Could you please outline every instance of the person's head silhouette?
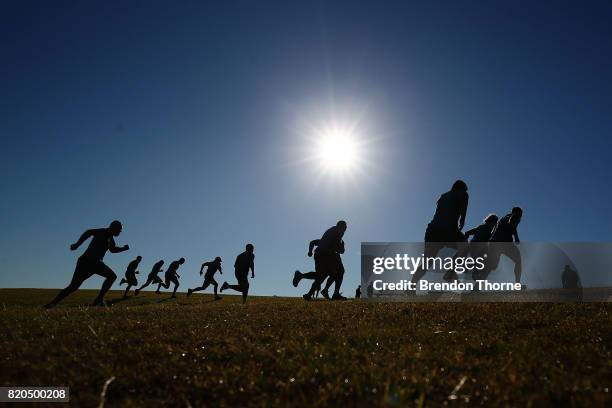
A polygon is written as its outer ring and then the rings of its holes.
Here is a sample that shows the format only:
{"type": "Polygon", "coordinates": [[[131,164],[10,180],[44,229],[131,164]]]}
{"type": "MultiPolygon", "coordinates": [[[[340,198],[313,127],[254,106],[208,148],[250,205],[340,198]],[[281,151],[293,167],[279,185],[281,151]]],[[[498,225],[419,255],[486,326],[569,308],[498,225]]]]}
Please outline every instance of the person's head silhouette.
{"type": "Polygon", "coordinates": [[[185,261],[185,260],[182,256],[179,260],[179,264],[183,264],[185,261]]]}
{"type": "Polygon", "coordinates": [[[522,218],[523,212],[522,208],[517,206],[512,208],[511,214],[511,218],[510,222],[515,226],[519,224],[522,218]]]}
{"type": "Polygon", "coordinates": [[[246,252],[249,253],[253,253],[254,251],[254,246],[250,243],[246,245],[246,252]]]}
{"type": "Polygon", "coordinates": [[[347,223],[343,220],[339,220],[336,225],[341,232],[344,233],[346,231],[347,227],[347,223]]]}
{"type": "Polygon", "coordinates": [[[222,261],[221,257],[216,257],[214,261],[214,262],[219,263],[223,262],[222,261]]]}
{"type": "Polygon", "coordinates": [[[467,184],[462,180],[458,180],[456,181],[455,181],[451,189],[451,191],[462,192],[467,192],[468,190],[467,184]]]}
{"type": "Polygon", "coordinates": [[[496,224],[498,220],[498,216],[496,214],[492,213],[488,215],[487,216],[483,221],[485,224],[494,225],[496,224]]]}
{"type": "Polygon", "coordinates": [[[140,262],[142,259],[142,257],[141,256],[137,256],[136,259],[136,261],[140,262]]]}
{"type": "Polygon", "coordinates": [[[112,221],[108,228],[112,235],[115,236],[119,236],[122,231],[122,225],[120,221],[116,220],[112,221]]]}

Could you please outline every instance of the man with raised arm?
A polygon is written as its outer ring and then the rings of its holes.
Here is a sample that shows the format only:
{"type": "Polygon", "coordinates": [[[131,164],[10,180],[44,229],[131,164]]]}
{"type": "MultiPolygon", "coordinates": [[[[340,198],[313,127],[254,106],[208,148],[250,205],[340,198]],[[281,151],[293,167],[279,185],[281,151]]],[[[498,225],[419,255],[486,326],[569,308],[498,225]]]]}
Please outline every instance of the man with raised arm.
{"type": "Polygon", "coordinates": [[[119,221],[115,220],[107,228],[93,229],[88,230],[83,233],[76,243],[72,244],[69,248],[73,251],[75,250],[88,239],[92,238],[87,249],[79,258],[71,281],[69,285],[58,293],[58,294],[49,304],[45,305],[46,309],[54,307],[66,297],[78,289],[85,280],[95,274],[99,275],[105,278],[99,293],[93,303],[96,306],[105,306],[104,297],[117,277],[110,267],[103,263],[103,259],[107,251],[114,253],[120,253],[129,249],[128,245],[117,247],[113,238],[119,236],[122,231],[122,225],[119,221]]]}

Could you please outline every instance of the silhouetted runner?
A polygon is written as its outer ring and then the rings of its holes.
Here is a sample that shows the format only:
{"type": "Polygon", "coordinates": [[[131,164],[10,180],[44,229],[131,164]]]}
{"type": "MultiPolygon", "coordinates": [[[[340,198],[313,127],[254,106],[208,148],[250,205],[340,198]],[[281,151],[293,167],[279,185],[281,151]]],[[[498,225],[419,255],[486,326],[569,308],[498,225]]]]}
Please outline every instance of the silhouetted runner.
{"type": "MultiPolygon", "coordinates": [[[[329,289],[332,284],[336,283],[333,299],[336,300],[345,300],[346,298],[341,295],[339,291],[342,283],[345,270],[342,262],[341,255],[344,251],[344,243],[342,240],[339,247],[334,254],[334,265],[329,274],[321,279],[321,275],[315,271],[305,273],[301,273],[299,270],[295,270],[292,282],[294,287],[297,287],[302,279],[316,280],[320,279],[319,286],[315,288],[312,297],[316,298],[319,292],[320,286],[327,277],[327,282],[324,289],[320,291],[324,297],[329,300],[329,289]]],[[[311,257],[313,252],[314,247],[318,246],[320,241],[318,238],[310,242],[309,247],[308,256],[311,257]]]]}
{"type": "Polygon", "coordinates": [[[162,279],[157,275],[162,271],[161,267],[163,266],[164,262],[162,259],[154,264],[151,271],[148,275],[147,280],[141,287],[135,290],[135,296],[143,289],[151,284],[155,283],[159,285],[163,283],[162,279]]]}
{"type": "Polygon", "coordinates": [[[169,289],[170,283],[174,283],[174,287],[172,295],[172,298],[176,298],[176,292],[179,286],[179,280],[180,276],[177,272],[178,268],[185,262],[185,259],[181,257],[181,258],[170,263],[165,273],[165,283],[160,283],[155,293],[160,294],[160,287],[164,287],[165,289],[169,289]]]}
{"type": "MultiPolygon", "coordinates": [[[[468,188],[465,182],[461,180],[454,181],[451,190],[441,195],[437,203],[436,211],[432,220],[428,225],[425,234],[425,241],[424,258],[435,257],[442,248],[449,247],[457,250],[458,254],[465,251],[463,244],[465,237],[461,231],[464,227],[469,198],[468,193],[468,188]]],[[[417,283],[426,273],[425,269],[421,267],[413,273],[412,282],[417,283]]],[[[453,271],[447,271],[444,276],[444,280],[451,281],[457,279],[457,274],[453,271]]]]}
{"type": "MultiPolygon", "coordinates": [[[[469,254],[474,258],[483,257],[488,257],[488,243],[491,239],[492,233],[498,221],[498,215],[491,213],[484,219],[482,224],[465,232],[465,238],[468,239],[471,235],[472,238],[467,248],[465,255],[469,254]]],[[[472,274],[472,279],[476,280],[481,278],[481,272],[476,269],[473,269],[472,274]]]]}
{"type": "Polygon", "coordinates": [[[216,257],[214,261],[208,262],[203,263],[200,270],[200,277],[203,273],[203,270],[206,266],[207,268],[204,281],[202,286],[191,289],[188,289],[187,297],[189,296],[194,292],[205,290],[209,285],[213,286],[215,300],[220,300],[221,298],[217,293],[218,284],[214,278],[214,275],[218,270],[221,275],[222,273],[222,268],[221,266],[222,260],[220,257],[216,257]]]}
{"type": "Polygon", "coordinates": [[[325,286],[321,291],[321,293],[326,299],[330,299],[329,296],[329,289],[333,283],[335,285],[334,292],[331,298],[333,300],[347,300],[347,298],[341,295],[340,290],[345,272],[345,269],[341,258],[341,254],[344,253],[344,243],[342,240],[342,252],[336,252],[335,257],[335,266],[331,274],[327,279],[325,286]]]}
{"type": "Polygon", "coordinates": [[[117,247],[113,237],[119,236],[122,230],[122,226],[120,222],[116,220],[110,224],[108,228],[92,229],[85,231],[77,241],[69,247],[72,251],[76,250],[80,245],[88,239],[92,238],[87,249],[79,258],[70,284],[57,295],[49,304],[45,305],[46,308],[51,308],[55,306],[62,300],[70,294],[77,290],[84,281],[95,274],[99,275],[105,278],[100,292],[92,304],[98,306],[105,306],[104,300],[104,296],[110,288],[117,277],[115,273],[102,261],[107,251],[114,253],[124,252],[128,250],[130,246],[117,247]]]}
{"type": "MultiPolygon", "coordinates": [[[[296,287],[301,279],[314,279],[311,288],[308,293],[303,295],[304,300],[311,300],[316,291],[320,288],[323,281],[330,276],[335,276],[339,273],[341,262],[339,253],[344,252],[344,245],[342,239],[347,228],[346,221],[340,220],[336,225],[327,229],[321,238],[310,242],[308,256],[313,256],[312,248],[316,246],[314,253],[315,267],[315,273],[311,272],[303,274],[298,271],[294,274],[293,283],[296,287]]],[[[334,295],[332,299],[344,300],[345,298],[338,293],[339,285],[336,285],[334,295]]]]}
{"type": "Polygon", "coordinates": [[[359,285],[356,290],[355,294],[355,298],[358,299],[362,298],[361,297],[361,285],[359,285]]]}
{"type": "Polygon", "coordinates": [[[120,281],[120,286],[127,282],[127,287],[124,293],[124,298],[126,298],[128,294],[131,287],[138,285],[136,274],[140,273],[136,270],[138,266],[142,259],[142,256],[138,256],[128,264],[125,274],[125,278],[120,281]]]}
{"type": "Polygon", "coordinates": [[[489,245],[489,256],[487,262],[485,277],[499,266],[501,255],[505,255],[514,262],[515,283],[520,283],[522,271],[522,261],[520,251],[517,245],[520,241],[517,230],[522,218],[523,210],[519,207],[513,207],[511,213],[507,214],[498,221],[492,233],[490,240],[492,244],[489,245]]]}
{"type": "Polygon", "coordinates": [[[225,281],[219,290],[222,292],[227,289],[231,289],[242,293],[243,303],[246,303],[249,289],[248,273],[251,269],[251,279],[254,279],[254,246],[251,244],[247,244],[245,251],[237,256],[234,264],[235,274],[238,284],[234,285],[230,285],[225,281]]]}

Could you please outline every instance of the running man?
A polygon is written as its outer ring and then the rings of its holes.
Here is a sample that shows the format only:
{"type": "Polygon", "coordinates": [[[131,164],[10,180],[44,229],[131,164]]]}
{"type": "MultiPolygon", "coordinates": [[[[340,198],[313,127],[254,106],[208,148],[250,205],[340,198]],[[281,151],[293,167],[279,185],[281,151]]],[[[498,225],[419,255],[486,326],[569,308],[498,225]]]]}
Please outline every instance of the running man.
{"type": "Polygon", "coordinates": [[[505,255],[514,262],[515,283],[520,283],[522,272],[522,261],[520,251],[517,245],[520,241],[517,230],[522,218],[523,210],[518,206],[512,208],[511,213],[507,214],[498,221],[492,233],[490,241],[489,250],[490,255],[488,259],[486,275],[498,267],[501,255],[505,255]]]}
{"type": "MultiPolygon", "coordinates": [[[[466,239],[472,236],[465,255],[469,252],[473,258],[484,257],[488,257],[488,243],[491,237],[493,231],[498,221],[498,216],[492,212],[484,219],[482,224],[464,233],[466,239]]],[[[480,279],[480,272],[475,269],[472,272],[472,279],[475,280],[480,279]]]]}
{"type": "MultiPolygon", "coordinates": [[[[301,273],[299,270],[295,271],[292,283],[295,288],[302,279],[311,279],[316,281],[319,280],[319,285],[312,294],[315,298],[324,280],[328,278],[324,289],[320,291],[324,298],[330,300],[329,293],[329,289],[335,282],[335,289],[331,300],[345,300],[347,299],[340,294],[340,289],[345,271],[342,261],[341,256],[345,251],[343,239],[341,240],[339,245],[333,255],[333,262],[327,276],[323,276],[315,271],[313,272],[301,273]]],[[[321,240],[317,239],[310,242],[309,247],[308,256],[312,258],[313,252],[313,248],[319,246],[321,240]]],[[[316,259],[315,261],[315,269],[316,267],[316,259]]]]}
{"type": "Polygon", "coordinates": [[[162,279],[157,275],[162,271],[162,267],[165,261],[161,260],[154,264],[151,271],[148,275],[147,280],[141,287],[135,290],[135,296],[143,289],[153,283],[159,284],[163,284],[162,279]]]}
{"type": "Polygon", "coordinates": [[[325,286],[321,292],[326,299],[330,299],[329,296],[329,289],[333,283],[336,285],[331,300],[347,300],[347,298],[341,295],[340,290],[345,272],[345,269],[342,261],[341,254],[343,254],[345,250],[344,245],[344,241],[341,241],[340,248],[336,252],[334,257],[335,259],[334,268],[331,275],[328,278],[325,286]]]}
{"type": "Polygon", "coordinates": [[[200,270],[200,276],[202,276],[204,267],[207,267],[207,269],[204,280],[202,286],[192,289],[188,289],[187,297],[189,296],[194,292],[205,290],[208,286],[212,285],[214,292],[214,300],[220,300],[221,298],[217,293],[218,284],[214,278],[214,275],[218,270],[221,275],[222,273],[222,268],[221,266],[222,260],[220,257],[216,257],[214,261],[208,262],[203,263],[200,270]]]}
{"type": "MultiPolygon", "coordinates": [[[[314,253],[315,266],[314,281],[309,292],[302,296],[307,301],[311,300],[315,292],[320,288],[322,283],[327,277],[336,275],[339,271],[338,259],[340,251],[344,252],[342,239],[347,228],[347,223],[341,219],[335,226],[328,228],[318,242],[312,240],[309,247],[308,256],[312,256],[313,242],[317,247],[314,253]]],[[[296,274],[294,277],[294,284],[304,277],[305,274],[296,274]]],[[[334,293],[334,298],[339,300],[343,298],[339,293],[334,293]]],[[[339,290],[338,284],[335,289],[335,292],[339,290]]]]}
{"type": "Polygon", "coordinates": [[[249,270],[251,270],[251,279],[254,279],[254,246],[251,244],[247,244],[244,252],[238,255],[235,261],[234,267],[235,269],[235,274],[237,281],[237,285],[230,285],[225,281],[219,290],[222,292],[227,289],[231,289],[242,293],[243,300],[243,304],[245,304],[247,299],[249,289],[248,274],[249,270]]]}
{"type": "MultiPolygon", "coordinates": [[[[463,253],[465,250],[462,244],[465,240],[465,236],[461,231],[464,227],[468,205],[469,197],[467,192],[468,188],[465,182],[457,179],[454,183],[451,190],[441,195],[438,200],[436,210],[433,219],[428,225],[425,234],[425,241],[424,258],[435,257],[441,249],[448,247],[457,249],[457,253],[463,253]]],[[[412,278],[412,282],[417,283],[426,274],[426,269],[420,267],[414,274],[412,278]]],[[[457,274],[453,270],[445,272],[444,280],[451,281],[457,279],[457,274]]]]}
{"type": "Polygon", "coordinates": [[[119,253],[129,250],[129,246],[125,245],[121,247],[117,247],[113,237],[119,236],[122,231],[122,225],[119,221],[115,220],[107,228],[93,229],[88,230],[83,233],[76,243],[72,244],[69,248],[73,251],[75,250],[88,239],[92,238],[87,249],[78,259],[72,279],[68,286],[59,292],[57,296],[48,304],[44,307],[49,308],[54,307],[63,299],[78,289],[85,280],[95,274],[99,275],[105,278],[99,293],[93,303],[94,306],[106,306],[103,298],[116,279],[116,274],[107,265],[103,263],[103,259],[107,251],[114,253],[119,253]]]}
{"type": "Polygon", "coordinates": [[[132,286],[136,286],[138,284],[136,274],[140,273],[136,270],[138,266],[142,259],[142,256],[138,256],[128,264],[125,274],[125,278],[120,281],[120,286],[127,282],[127,286],[128,285],[124,293],[124,298],[127,298],[129,291],[132,286]]]}
{"type": "Polygon", "coordinates": [[[176,292],[179,286],[179,280],[180,276],[177,272],[178,268],[185,262],[185,259],[181,257],[181,258],[170,263],[165,273],[165,283],[159,283],[155,294],[160,294],[160,287],[164,287],[165,289],[169,289],[170,283],[174,283],[174,287],[173,292],[171,297],[176,299],[176,292]]]}

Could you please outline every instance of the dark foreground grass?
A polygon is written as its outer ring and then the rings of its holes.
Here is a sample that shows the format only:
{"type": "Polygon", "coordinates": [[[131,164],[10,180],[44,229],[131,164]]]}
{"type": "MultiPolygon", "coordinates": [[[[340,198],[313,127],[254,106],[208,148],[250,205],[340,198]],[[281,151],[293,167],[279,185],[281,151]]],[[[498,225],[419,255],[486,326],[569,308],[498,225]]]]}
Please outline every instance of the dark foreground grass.
{"type": "MultiPolygon", "coordinates": [[[[80,291],[55,310],[47,311],[39,307],[54,295],[54,291],[29,289],[11,290],[0,290],[0,386],[70,386],[72,406],[98,406],[104,382],[110,381],[105,399],[106,406],[244,406],[289,405],[306,406],[329,405],[348,406],[383,405],[414,406],[465,405],[502,406],[603,406],[612,404],[612,307],[608,304],[429,304],[373,303],[362,301],[305,303],[300,299],[274,298],[253,298],[245,307],[233,296],[214,303],[209,295],[181,296],[177,301],[147,292],[106,309],[84,307],[94,298],[94,291],[80,291]]],[[[107,297],[111,300],[120,296],[116,291],[107,297]]]]}

